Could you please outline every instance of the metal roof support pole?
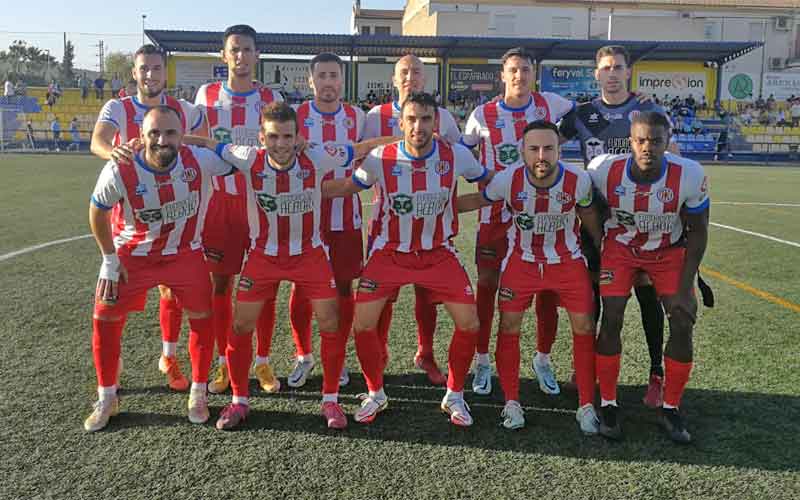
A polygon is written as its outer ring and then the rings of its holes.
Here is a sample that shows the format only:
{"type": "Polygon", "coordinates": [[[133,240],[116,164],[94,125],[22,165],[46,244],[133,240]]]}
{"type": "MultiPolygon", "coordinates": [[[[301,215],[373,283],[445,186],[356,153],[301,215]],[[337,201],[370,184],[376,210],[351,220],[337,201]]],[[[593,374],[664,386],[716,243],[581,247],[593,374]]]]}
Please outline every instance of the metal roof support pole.
{"type": "Polygon", "coordinates": [[[718,100],[722,104],[722,90],[723,68],[723,64],[716,62],[716,78],[717,76],[716,85],[716,89],[715,100],[708,105],[710,106],[716,107],[715,104],[718,100]]]}
{"type": "Polygon", "coordinates": [[[445,53],[441,60],[442,61],[439,74],[439,88],[441,101],[440,105],[446,108],[449,101],[449,91],[448,87],[449,83],[449,56],[447,51],[445,53]]]}

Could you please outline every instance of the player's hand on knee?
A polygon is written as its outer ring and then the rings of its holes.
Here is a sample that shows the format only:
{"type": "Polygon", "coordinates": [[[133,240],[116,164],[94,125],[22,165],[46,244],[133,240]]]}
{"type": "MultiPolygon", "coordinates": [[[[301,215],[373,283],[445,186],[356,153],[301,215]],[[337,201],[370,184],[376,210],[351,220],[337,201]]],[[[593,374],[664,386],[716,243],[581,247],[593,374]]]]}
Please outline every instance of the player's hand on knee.
{"type": "Polygon", "coordinates": [[[102,255],[104,256],[100,267],[96,291],[96,296],[101,302],[110,304],[115,303],[118,297],[118,283],[121,278],[127,281],[127,273],[116,254],[102,255]]]}

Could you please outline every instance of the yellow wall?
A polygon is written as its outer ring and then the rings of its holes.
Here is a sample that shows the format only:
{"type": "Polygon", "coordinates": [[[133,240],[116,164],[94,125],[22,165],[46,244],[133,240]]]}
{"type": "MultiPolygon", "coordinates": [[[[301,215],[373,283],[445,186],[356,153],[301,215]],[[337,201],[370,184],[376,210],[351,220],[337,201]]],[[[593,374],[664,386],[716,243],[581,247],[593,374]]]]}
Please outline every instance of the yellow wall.
{"type": "MultiPolygon", "coordinates": [[[[631,90],[639,90],[639,74],[645,72],[670,73],[704,73],[706,82],[705,93],[706,99],[709,104],[713,103],[716,98],[717,78],[717,73],[715,69],[704,67],[703,63],[699,62],[675,62],[653,61],[641,61],[634,64],[633,69],[631,90]]],[[[701,94],[694,92],[695,97],[699,99],[701,94]]],[[[670,93],[674,95],[675,91],[670,93]]]]}

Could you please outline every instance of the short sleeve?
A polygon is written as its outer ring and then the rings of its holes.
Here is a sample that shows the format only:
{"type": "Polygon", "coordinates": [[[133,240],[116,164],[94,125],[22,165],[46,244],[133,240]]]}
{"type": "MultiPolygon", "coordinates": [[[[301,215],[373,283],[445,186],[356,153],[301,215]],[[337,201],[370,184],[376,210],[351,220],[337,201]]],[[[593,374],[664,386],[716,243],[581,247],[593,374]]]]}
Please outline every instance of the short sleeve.
{"type": "Polygon", "coordinates": [[[208,84],[203,84],[198,90],[195,97],[195,103],[194,101],[195,106],[204,107],[207,105],[206,98],[208,84]]]}
{"type": "Polygon", "coordinates": [[[312,161],[317,169],[326,173],[337,168],[346,167],[351,163],[354,157],[354,150],[353,145],[328,143],[324,145],[311,145],[307,146],[304,152],[312,161]]]}
{"type": "Polygon", "coordinates": [[[485,178],[487,174],[487,171],[485,167],[479,163],[468,149],[460,144],[452,145],[456,164],[457,173],[465,178],[469,182],[477,182],[485,178]]]}
{"type": "Polygon", "coordinates": [[[194,155],[201,169],[211,175],[216,176],[226,175],[232,172],[234,167],[226,161],[214,151],[202,147],[192,146],[188,146],[194,155]]]}
{"type": "Polygon", "coordinates": [[[99,208],[105,210],[109,210],[117,203],[124,198],[125,191],[121,180],[117,174],[117,168],[114,162],[109,161],[102,169],[91,197],[92,203],[99,208]]]}
{"type": "Polygon", "coordinates": [[[259,149],[252,146],[248,146],[228,144],[219,143],[215,151],[216,155],[229,164],[241,171],[248,172],[257,158],[259,149]]]}
{"type": "Polygon", "coordinates": [[[685,166],[688,169],[686,182],[688,183],[687,197],[684,203],[687,213],[700,213],[706,210],[710,204],[710,200],[708,190],[708,181],[703,169],[699,164],[695,163],[691,169],[685,166]]]}
{"type": "Polygon", "coordinates": [[[99,122],[106,122],[113,125],[118,129],[122,128],[120,124],[124,121],[124,109],[122,103],[116,99],[111,99],[104,104],[99,114],[98,119],[99,122]]]}
{"type": "Polygon", "coordinates": [[[358,106],[354,106],[356,116],[357,138],[357,142],[363,141],[365,137],[366,123],[366,115],[362,109],[358,106]]]}
{"type": "Polygon", "coordinates": [[[451,144],[459,143],[461,139],[461,133],[453,116],[446,108],[439,108],[439,117],[440,121],[439,128],[441,137],[451,144]]]}
{"type": "Polygon", "coordinates": [[[589,175],[593,186],[604,196],[606,196],[605,192],[606,186],[606,178],[607,169],[603,168],[609,155],[608,154],[604,154],[598,156],[591,160],[587,167],[587,172],[589,175]]]}
{"type": "Polygon", "coordinates": [[[374,106],[366,115],[362,139],[370,139],[380,137],[380,117],[379,106],[374,106]]]}
{"type": "Polygon", "coordinates": [[[471,113],[465,126],[464,132],[461,138],[461,143],[466,146],[472,148],[479,144],[481,137],[480,133],[482,128],[481,118],[482,116],[482,107],[478,107],[471,113]]]}
{"type": "Polygon", "coordinates": [[[187,101],[181,100],[180,104],[186,117],[187,128],[188,126],[187,132],[192,132],[198,129],[202,124],[204,115],[203,114],[201,106],[193,104],[187,101]]]}
{"type": "Polygon", "coordinates": [[[482,192],[484,198],[491,202],[497,202],[506,199],[510,183],[511,176],[515,169],[511,168],[502,171],[495,175],[482,192]]]}
{"type": "Polygon", "coordinates": [[[569,140],[573,139],[578,135],[578,131],[576,126],[577,114],[577,109],[574,109],[565,115],[561,120],[558,125],[560,135],[564,137],[569,140]]]}
{"type": "Polygon", "coordinates": [[[575,171],[578,177],[578,181],[576,187],[576,203],[579,207],[586,208],[592,205],[593,199],[593,184],[590,176],[587,172],[580,170],[582,171],[575,171]]]}
{"type": "Polygon", "coordinates": [[[370,153],[361,164],[353,173],[352,178],[355,184],[364,189],[369,189],[378,181],[378,177],[382,164],[380,155],[384,148],[379,148],[370,152],[370,153]]]}
{"type": "Polygon", "coordinates": [[[551,113],[551,120],[556,123],[569,113],[575,109],[575,102],[567,99],[557,94],[551,93],[545,93],[551,113]]]}

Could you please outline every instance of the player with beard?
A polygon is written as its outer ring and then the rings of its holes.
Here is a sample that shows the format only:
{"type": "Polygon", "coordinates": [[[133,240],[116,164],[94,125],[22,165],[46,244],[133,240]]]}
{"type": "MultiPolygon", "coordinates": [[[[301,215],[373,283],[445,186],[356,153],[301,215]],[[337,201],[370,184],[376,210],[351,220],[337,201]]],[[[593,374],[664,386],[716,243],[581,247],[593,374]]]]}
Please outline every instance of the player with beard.
{"type": "MultiPolygon", "coordinates": [[[[133,77],[137,83],[137,94],[119,99],[110,99],[102,108],[94,129],[91,142],[91,151],[101,159],[119,161],[133,159],[133,151],[128,142],[139,137],[144,114],[153,106],[165,105],[175,109],[179,116],[182,134],[191,133],[201,135],[207,134],[207,125],[201,110],[187,101],[172,98],[164,92],[166,83],[166,55],[154,45],[147,44],[139,48],[134,55],[133,77]]],[[[167,289],[160,287],[159,319],[162,333],[162,353],[158,363],[159,369],[166,375],[169,387],[174,390],[185,391],[190,384],[181,371],[176,354],[182,319],[181,307],[167,289]]],[[[112,213],[112,229],[117,233],[124,223],[116,206],[112,213]]],[[[138,305],[144,309],[144,302],[138,305]]]]}
{"type": "Polygon", "coordinates": [[[188,418],[193,423],[204,423],[209,417],[206,386],[213,350],[211,315],[211,287],[202,253],[202,225],[208,202],[211,176],[227,174],[232,169],[214,153],[204,149],[182,146],[183,126],[180,114],[171,106],[157,105],[144,112],[140,138],[144,148],[133,160],[119,159],[110,160],[101,171],[91,199],[89,218],[91,228],[103,256],[98,279],[94,312],[92,347],[98,383],[98,401],[84,423],[85,430],[92,432],[102,429],[119,411],[119,400],[117,396],[118,370],[122,333],[128,313],[139,309],[149,289],[159,285],[168,286],[186,309],[190,325],[189,348],[192,367],[192,381],[188,404],[188,418]],[[119,206],[118,229],[112,229],[111,209],[119,206]]]}
{"type": "Polygon", "coordinates": [[[679,410],[681,398],[693,365],[692,332],[698,308],[693,289],[694,281],[707,244],[709,208],[708,185],[702,166],[694,161],[665,153],[669,142],[670,125],[667,117],[655,112],[642,112],[632,118],[630,140],[633,153],[618,155],[603,155],[592,160],[588,167],[594,186],[606,201],[609,211],[602,248],[599,285],[603,303],[600,332],[597,341],[596,370],[601,392],[600,433],[609,439],[621,439],[622,433],[616,391],[620,368],[621,336],[625,308],[637,273],[648,275],[665,309],[670,328],[664,359],[665,365],[664,391],[660,422],[672,440],[680,444],[692,441],[679,410]]]}
{"type": "MultiPolygon", "coordinates": [[[[413,93],[424,92],[426,82],[423,62],[414,54],[407,54],[396,62],[392,79],[395,88],[398,94],[398,100],[375,107],[366,115],[365,138],[387,136],[403,137],[400,125],[401,105],[413,93]]],[[[425,372],[430,382],[435,385],[444,385],[447,380],[437,365],[433,349],[433,340],[438,316],[436,304],[431,302],[430,292],[415,285],[415,315],[418,337],[418,349],[414,359],[414,365],[425,372]]],[[[435,120],[434,133],[451,144],[460,142],[461,133],[453,116],[446,108],[437,106],[435,120]]],[[[387,302],[378,327],[379,334],[383,339],[387,339],[392,317],[393,299],[387,302]]],[[[370,230],[370,239],[374,238],[374,234],[370,230]]]]}

